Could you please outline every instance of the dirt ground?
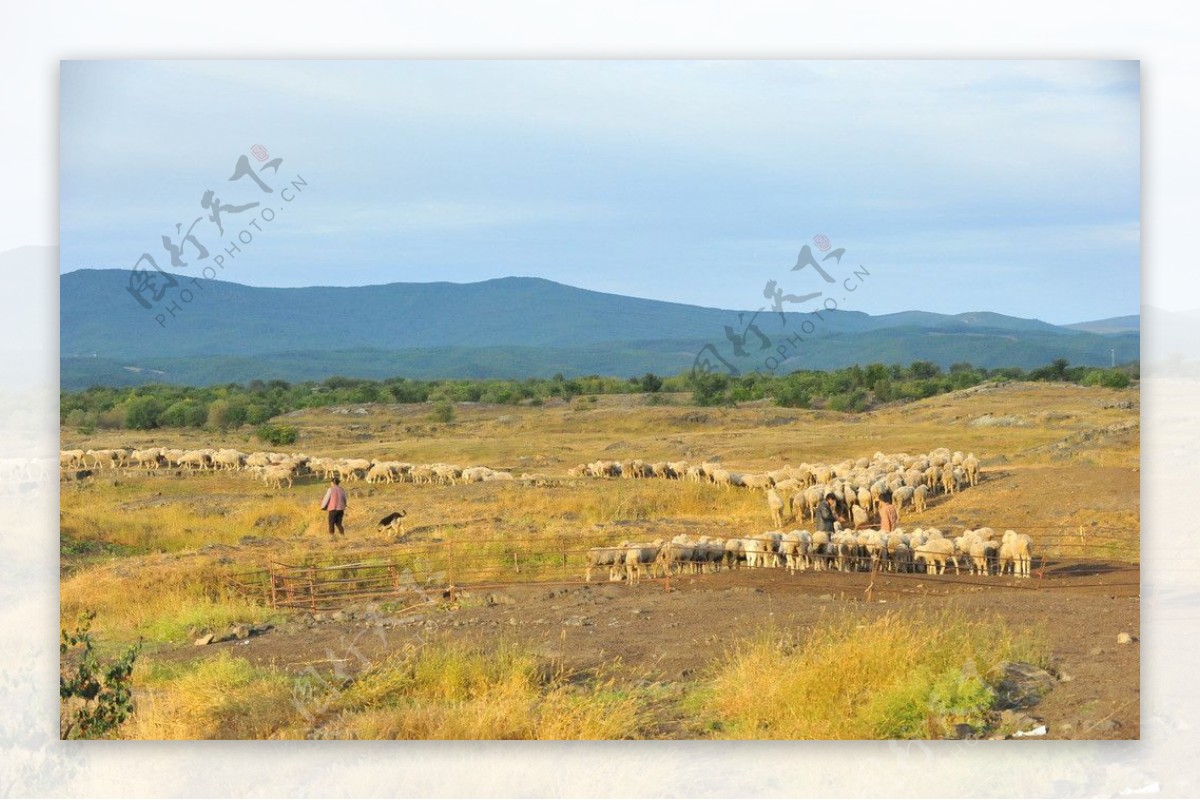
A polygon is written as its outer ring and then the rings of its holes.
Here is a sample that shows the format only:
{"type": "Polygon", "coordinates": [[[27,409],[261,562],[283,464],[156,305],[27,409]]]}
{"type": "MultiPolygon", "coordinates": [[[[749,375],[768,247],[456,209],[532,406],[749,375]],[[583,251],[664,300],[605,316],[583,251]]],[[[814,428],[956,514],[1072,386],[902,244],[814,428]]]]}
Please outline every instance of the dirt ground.
{"type": "MultiPolygon", "coordinates": [[[[936,612],[952,610],[980,620],[1000,619],[1013,628],[1033,631],[1048,647],[1058,683],[1027,715],[1048,727],[1047,739],[1134,739],[1139,737],[1139,571],[1131,565],[1099,562],[1085,566],[1048,564],[1042,576],[1023,581],[950,575],[872,576],[868,573],[797,573],[768,569],[732,571],[626,585],[622,583],[542,584],[466,590],[453,602],[440,601],[407,613],[380,612],[378,606],[353,606],[339,613],[299,614],[261,636],[199,648],[186,645],[155,655],[165,661],[213,656],[213,648],[225,648],[256,663],[269,664],[299,673],[310,668],[350,675],[404,644],[449,639],[489,648],[515,642],[575,674],[587,676],[619,655],[622,673],[668,684],[692,680],[737,640],[760,631],[803,633],[834,613],[853,613],[867,620],[890,610],[936,612]],[[1118,634],[1129,633],[1133,642],[1118,645],[1118,634]]],[[[661,735],[687,734],[666,727],[661,735]]]]}

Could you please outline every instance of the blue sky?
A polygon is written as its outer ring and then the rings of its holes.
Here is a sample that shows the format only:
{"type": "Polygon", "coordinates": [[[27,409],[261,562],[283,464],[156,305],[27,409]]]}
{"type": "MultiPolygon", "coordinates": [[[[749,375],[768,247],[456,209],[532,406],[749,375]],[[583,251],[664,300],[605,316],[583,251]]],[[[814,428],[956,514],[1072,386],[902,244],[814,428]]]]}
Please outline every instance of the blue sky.
{"type": "MultiPolygon", "coordinates": [[[[948,313],[987,310],[1063,323],[1139,312],[1139,72],[1137,62],[673,61],[119,62],[63,62],[61,71],[60,236],[62,269],[132,266],[143,251],[169,265],[160,237],[205,215],[193,231],[214,258],[259,210],[224,214],[225,236],[208,219],[200,198],[211,188],[226,205],[264,201],[278,213],[221,273],[221,278],[255,286],[358,285],[399,281],[472,281],[528,274],[596,290],[723,308],[758,308],[768,279],[794,295],[822,289],[813,270],[791,271],[801,247],[822,233],[846,254],[826,267],[839,279],[861,263],[872,276],[842,307],[874,313],[918,309],[948,313]],[[278,190],[269,199],[247,179],[229,183],[235,162],[257,143],[283,162],[262,178],[278,190]],[[309,184],[288,204],[278,191],[298,175],[309,184]]],[[[199,274],[203,263],[187,245],[184,274],[199,274]]]]}

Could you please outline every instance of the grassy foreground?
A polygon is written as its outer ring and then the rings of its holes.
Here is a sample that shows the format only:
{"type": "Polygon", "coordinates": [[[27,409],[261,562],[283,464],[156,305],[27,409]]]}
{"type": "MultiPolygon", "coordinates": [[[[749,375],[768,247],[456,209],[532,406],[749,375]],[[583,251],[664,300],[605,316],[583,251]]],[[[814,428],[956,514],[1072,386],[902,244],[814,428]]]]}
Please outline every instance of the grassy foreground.
{"type": "Polygon", "coordinates": [[[1018,636],[999,621],[969,621],[953,615],[907,618],[893,612],[868,623],[846,613],[807,633],[765,631],[714,660],[703,678],[686,686],[636,680],[614,668],[585,675],[571,674],[511,644],[488,653],[444,641],[407,647],[353,675],[308,671],[297,675],[228,655],[184,664],[142,663],[133,676],[142,693],[137,712],[118,732],[122,739],[288,738],[385,739],[642,739],[665,735],[725,739],[921,739],[946,737],[963,723],[979,734],[986,730],[996,696],[987,674],[996,663],[1007,660],[1042,661],[1042,645],[1030,635],[1018,636]]]}

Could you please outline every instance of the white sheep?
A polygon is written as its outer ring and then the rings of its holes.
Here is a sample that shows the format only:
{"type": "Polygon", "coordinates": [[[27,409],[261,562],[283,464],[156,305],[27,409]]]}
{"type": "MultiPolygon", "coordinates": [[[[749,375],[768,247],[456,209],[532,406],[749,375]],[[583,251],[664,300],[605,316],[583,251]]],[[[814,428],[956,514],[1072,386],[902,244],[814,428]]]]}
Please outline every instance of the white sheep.
{"type": "Polygon", "coordinates": [[[1001,576],[1010,568],[1014,577],[1027,578],[1031,577],[1032,541],[1028,535],[1017,533],[1010,529],[1003,534],[999,550],[999,564],[1001,576]]]}
{"type": "Polygon", "coordinates": [[[618,569],[625,552],[625,546],[618,547],[592,547],[587,551],[586,556],[585,581],[590,583],[593,570],[605,566],[609,567],[610,580],[619,580],[618,569]]]}
{"type": "Polygon", "coordinates": [[[767,493],[767,499],[773,522],[776,527],[782,527],[784,518],[785,502],[775,488],[770,488],[767,493]]]}

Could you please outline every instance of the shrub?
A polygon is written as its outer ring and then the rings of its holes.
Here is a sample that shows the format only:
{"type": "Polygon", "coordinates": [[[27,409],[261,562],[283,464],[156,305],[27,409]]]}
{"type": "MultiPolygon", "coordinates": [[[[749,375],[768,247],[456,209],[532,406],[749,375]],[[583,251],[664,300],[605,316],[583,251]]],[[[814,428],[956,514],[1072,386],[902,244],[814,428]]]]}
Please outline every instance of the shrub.
{"type": "Polygon", "coordinates": [[[444,400],[435,404],[429,416],[431,421],[441,423],[449,423],[453,421],[455,417],[455,411],[453,405],[449,402],[444,400]]]}
{"type": "Polygon", "coordinates": [[[267,424],[258,428],[255,435],[260,439],[275,445],[289,445],[295,443],[298,437],[298,429],[292,426],[271,424],[267,424]]]}
{"type": "Polygon", "coordinates": [[[140,650],[140,644],[133,646],[117,659],[107,664],[102,664],[96,654],[90,631],[90,625],[95,616],[95,612],[85,612],[80,618],[73,633],[61,628],[60,639],[60,735],[61,739],[96,738],[108,735],[134,712],[131,677],[134,663],[140,650]],[[68,657],[81,649],[77,661],[68,657]]]}
{"type": "Polygon", "coordinates": [[[1114,389],[1128,388],[1131,379],[1128,374],[1122,370],[1116,369],[1096,369],[1087,372],[1082,380],[1082,384],[1086,386],[1101,386],[1114,389]]]}

